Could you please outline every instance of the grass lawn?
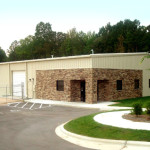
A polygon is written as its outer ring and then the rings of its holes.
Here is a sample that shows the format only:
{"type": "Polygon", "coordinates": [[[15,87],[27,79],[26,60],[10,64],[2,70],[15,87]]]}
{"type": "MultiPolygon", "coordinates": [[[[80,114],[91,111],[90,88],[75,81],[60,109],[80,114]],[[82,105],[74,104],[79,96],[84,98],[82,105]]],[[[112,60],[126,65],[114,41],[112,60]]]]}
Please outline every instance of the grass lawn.
{"type": "Polygon", "coordinates": [[[142,141],[149,141],[150,143],[150,131],[142,130],[122,129],[124,128],[122,128],[114,127],[106,125],[103,125],[94,121],[93,118],[96,114],[92,114],[87,116],[81,117],[71,121],[64,126],[65,129],[69,131],[74,133],[91,137],[101,138],[108,139],[125,140],[142,141]]]}
{"type": "Polygon", "coordinates": [[[150,102],[150,96],[146,97],[136,98],[121,100],[117,100],[113,102],[120,102],[117,104],[109,105],[111,106],[115,106],[128,107],[132,107],[133,105],[133,103],[137,102],[141,102],[143,106],[142,105],[143,109],[145,106],[144,105],[148,102],[150,102]]]}

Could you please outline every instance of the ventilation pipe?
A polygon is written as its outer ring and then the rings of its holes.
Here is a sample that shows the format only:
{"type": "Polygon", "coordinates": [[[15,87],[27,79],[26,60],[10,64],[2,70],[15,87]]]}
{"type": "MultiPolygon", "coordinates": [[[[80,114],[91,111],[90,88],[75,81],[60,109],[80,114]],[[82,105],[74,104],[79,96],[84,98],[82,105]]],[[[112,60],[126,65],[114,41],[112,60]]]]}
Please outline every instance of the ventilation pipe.
{"type": "Polygon", "coordinates": [[[94,50],[92,48],[91,50],[92,54],[94,54],[94,50]]]}

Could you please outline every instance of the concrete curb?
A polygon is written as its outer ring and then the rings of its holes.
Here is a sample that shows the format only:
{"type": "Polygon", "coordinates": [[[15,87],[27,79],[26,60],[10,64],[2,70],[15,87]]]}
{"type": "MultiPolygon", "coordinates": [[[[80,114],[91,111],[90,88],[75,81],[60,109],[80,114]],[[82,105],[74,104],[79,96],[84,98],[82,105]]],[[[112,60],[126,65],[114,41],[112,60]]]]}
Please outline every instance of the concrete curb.
{"type": "Polygon", "coordinates": [[[93,138],[72,133],[64,129],[64,126],[66,123],[59,126],[55,129],[56,134],[63,139],[74,144],[84,147],[99,150],[107,150],[111,149],[112,150],[150,150],[150,142],[143,142],[135,141],[117,140],[111,140],[107,139],[93,138]]]}

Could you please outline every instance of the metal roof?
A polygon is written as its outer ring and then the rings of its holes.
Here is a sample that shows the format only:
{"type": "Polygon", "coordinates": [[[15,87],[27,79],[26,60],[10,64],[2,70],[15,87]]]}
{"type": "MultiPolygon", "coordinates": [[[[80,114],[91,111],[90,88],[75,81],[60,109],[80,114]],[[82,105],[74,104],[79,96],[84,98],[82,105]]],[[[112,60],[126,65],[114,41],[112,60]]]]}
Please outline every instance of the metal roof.
{"type": "Polygon", "coordinates": [[[42,59],[38,59],[26,60],[18,61],[4,62],[0,63],[0,65],[5,64],[13,64],[20,63],[33,62],[48,61],[58,60],[73,59],[87,58],[102,57],[110,57],[119,56],[117,57],[122,56],[131,56],[142,55],[146,55],[149,53],[145,52],[138,52],[134,53],[102,53],[96,54],[82,55],[70,56],[60,57],[46,58],[42,59]]]}

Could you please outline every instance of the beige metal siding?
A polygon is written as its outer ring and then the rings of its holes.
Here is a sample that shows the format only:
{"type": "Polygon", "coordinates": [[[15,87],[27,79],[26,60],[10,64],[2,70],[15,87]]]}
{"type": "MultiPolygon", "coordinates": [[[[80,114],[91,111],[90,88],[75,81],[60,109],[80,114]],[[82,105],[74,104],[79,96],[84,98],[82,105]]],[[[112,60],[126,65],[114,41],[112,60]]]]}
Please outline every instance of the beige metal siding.
{"type": "Polygon", "coordinates": [[[150,70],[145,70],[147,69],[143,70],[143,96],[150,96],[150,91],[149,84],[150,74],[150,70]]]}
{"type": "Polygon", "coordinates": [[[119,56],[119,55],[117,56],[94,56],[92,60],[92,64],[93,68],[101,68],[118,69],[128,69],[143,70],[143,96],[150,96],[150,88],[148,86],[148,79],[150,79],[150,70],[147,69],[150,69],[150,59],[146,59],[142,62],[144,63],[140,63],[142,58],[146,55],[128,55],[130,56],[123,55],[119,56]]]}
{"type": "Polygon", "coordinates": [[[27,93],[29,98],[34,98],[35,96],[36,75],[36,70],[42,70],[63,69],[68,69],[89,68],[95,68],[124,69],[132,69],[143,70],[143,96],[147,96],[150,95],[150,90],[148,86],[148,79],[150,79],[150,71],[146,70],[150,67],[150,61],[149,59],[145,60],[142,64],[140,64],[141,58],[146,54],[137,54],[133,55],[133,54],[128,55],[124,54],[119,55],[117,54],[113,55],[109,54],[110,55],[104,54],[106,55],[94,55],[82,56],[76,57],[78,56],[72,57],[57,58],[38,60],[33,60],[17,62],[11,62],[0,64],[0,85],[2,84],[11,86],[12,82],[12,72],[15,71],[26,71],[26,75],[27,93]]]}
{"type": "Polygon", "coordinates": [[[60,69],[69,69],[86,68],[91,68],[92,66],[91,60],[90,57],[75,57],[73,58],[66,58],[61,59],[55,58],[47,60],[31,61],[14,62],[4,64],[0,64],[0,72],[2,77],[0,80],[0,82],[4,84],[4,85],[8,84],[12,85],[12,77],[13,71],[26,71],[26,85],[27,94],[29,98],[34,98],[35,96],[36,75],[36,70],[43,70],[60,69]],[[10,77],[9,75],[9,71],[10,70],[10,77]],[[10,69],[9,69],[9,65],[10,65],[10,69]],[[32,80],[29,80],[30,79],[32,80]]]}
{"type": "Polygon", "coordinates": [[[0,97],[6,94],[6,89],[3,87],[7,87],[5,86],[9,87],[10,86],[9,79],[9,64],[5,64],[7,65],[0,65],[0,97]]]}
{"type": "Polygon", "coordinates": [[[119,69],[145,69],[149,67],[150,67],[150,62],[146,61],[146,60],[141,64],[140,62],[142,58],[145,55],[134,55],[126,56],[123,55],[119,56],[107,56],[97,57],[93,57],[92,64],[93,68],[102,68],[119,69]]]}
{"type": "Polygon", "coordinates": [[[18,63],[12,64],[11,62],[10,66],[10,70],[13,71],[25,71],[26,69],[26,67],[25,62],[23,63],[18,63]]]}
{"type": "Polygon", "coordinates": [[[0,65],[0,86],[9,86],[10,85],[9,76],[9,64],[4,64],[6,65],[0,65]]]}
{"type": "Polygon", "coordinates": [[[63,59],[61,60],[57,59],[53,59],[45,61],[32,62],[28,62],[27,64],[28,72],[28,77],[27,81],[28,87],[28,94],[29,98],[35,97],[35,93],[36,77],[36,70],[45,70],[62,69],[70,69],[87,68],[91,68],[92,66],[91,59],[89,58],[75,58],[73,59],[63,59]],[[31,81],[28,80],[31,79],[31,81]],[[32,80],[33,79],[35,80],[32,80]]]}
{"type": "Polygon", "coordinates": [[[142,62],[143,74],[143,96],[150,96],[149,80],[150,78],[150,59],[145,59],[143,63],[142,62]]]}

